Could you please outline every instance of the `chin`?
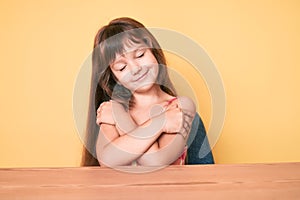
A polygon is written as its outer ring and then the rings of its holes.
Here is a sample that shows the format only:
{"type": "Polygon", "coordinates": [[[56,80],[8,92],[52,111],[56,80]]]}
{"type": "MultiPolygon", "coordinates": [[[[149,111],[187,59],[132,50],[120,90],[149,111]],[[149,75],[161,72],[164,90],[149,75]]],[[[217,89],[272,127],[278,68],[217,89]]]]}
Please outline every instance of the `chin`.
{"type": "Polygon", "coordinates": [[[140,93],[149,91],[154,85],[153,81],[152,83],[144,84],[142,84],[144,85],[137,88],[132,92],[135,92],[140,93]]]}

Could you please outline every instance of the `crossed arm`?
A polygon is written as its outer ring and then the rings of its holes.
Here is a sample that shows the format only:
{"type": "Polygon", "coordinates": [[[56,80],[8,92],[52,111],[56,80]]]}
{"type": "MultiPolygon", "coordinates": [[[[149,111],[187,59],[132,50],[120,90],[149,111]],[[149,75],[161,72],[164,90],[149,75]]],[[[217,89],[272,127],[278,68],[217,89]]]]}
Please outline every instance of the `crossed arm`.
{"type": "Polygon", "coordinates": [[[182,153],[189,133],[191,124],[195,114],[195,105],[188,97],[179,97],[177,101],[173,103],[160,113],[155,113],[149,120],[138,126],[132,119],[129,113],[119,104],[115,102],[106,103],[106,108],[110,106],[110,115],[104,112],[98,116],[98,123],[100,123],[100,130],[96,146],[97,156],[98,160],[102,166],[112,166],[129,165],[134,161],[141,165],[168,165],[175,161],[182,153]]]}

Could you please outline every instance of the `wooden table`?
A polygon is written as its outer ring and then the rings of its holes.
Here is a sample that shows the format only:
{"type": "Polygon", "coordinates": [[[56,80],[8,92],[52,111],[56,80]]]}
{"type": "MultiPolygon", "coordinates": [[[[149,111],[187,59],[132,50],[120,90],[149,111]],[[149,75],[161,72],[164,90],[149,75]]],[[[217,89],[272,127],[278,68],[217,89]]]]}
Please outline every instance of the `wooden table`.
{"type": "Polygon", "coordinates": [[[91,199],[160,199],[168,200],[179,199],[202,199],[206,200],[215,199],[249,199],[253,200],[262,199],[300,199],[300,163],[279,163],[275,164],[249,164],[227,165],[215,164],[217,165],[179,166],[171,166],[159,170],[150,168],[136,167],[125,167],[120,169],[134,172],[146,170],[153,172],[141,173],[135,173],[125,172],[107,168],[92,167],[74,168],[42,168],[8,169],[0,169],[0,199],[6,200],[13,199],[55,199],[59,200],[70,199],[78,199],[82,200],[91,199]]]}

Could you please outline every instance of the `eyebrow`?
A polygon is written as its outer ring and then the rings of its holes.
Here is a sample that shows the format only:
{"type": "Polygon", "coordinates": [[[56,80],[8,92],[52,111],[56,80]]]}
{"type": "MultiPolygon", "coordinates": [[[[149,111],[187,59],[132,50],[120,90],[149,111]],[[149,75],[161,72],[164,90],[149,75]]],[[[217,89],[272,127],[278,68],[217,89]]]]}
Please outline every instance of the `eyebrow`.
{"type": "MultiPolygon", "coordinates": [[[[122,54],[115,59],[112,63],[111,65],[113,66],[113,65],[123,62],[124,56],[125,58],[124,54],[126,53],[124,53],[122,54]]],[[[126,52],[127,53],[135,53],[140,50],[141,50],[146,48],[148,48],[143,45],[138,45],[140,46],[136,46],[138,47],[134,49],[134,50],[126,52]]]]}
{"type": "Polygon", "coordinates": [[[124,57],[123,53],[122,55],[115,59],[112,63],[112,65],[118,64],[118,63],[122,62],[122,61],[124,57]]]}

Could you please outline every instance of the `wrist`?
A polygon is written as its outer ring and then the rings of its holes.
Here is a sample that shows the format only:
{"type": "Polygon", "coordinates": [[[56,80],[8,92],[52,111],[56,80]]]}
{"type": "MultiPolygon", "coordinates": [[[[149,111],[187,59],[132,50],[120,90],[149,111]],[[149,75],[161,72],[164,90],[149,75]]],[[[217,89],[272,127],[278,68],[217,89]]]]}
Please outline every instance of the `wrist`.
{"type": "Polygon", "coordinates": [[[159,126],[160,126],[161,133],[162,132],[167,132],[166,121],[167,120],[166,117],[165,112],[161,113],[160,114],[155,116],[149,119],[153,120],[151,122],[151,123],[156,124],[159,126]]]}

